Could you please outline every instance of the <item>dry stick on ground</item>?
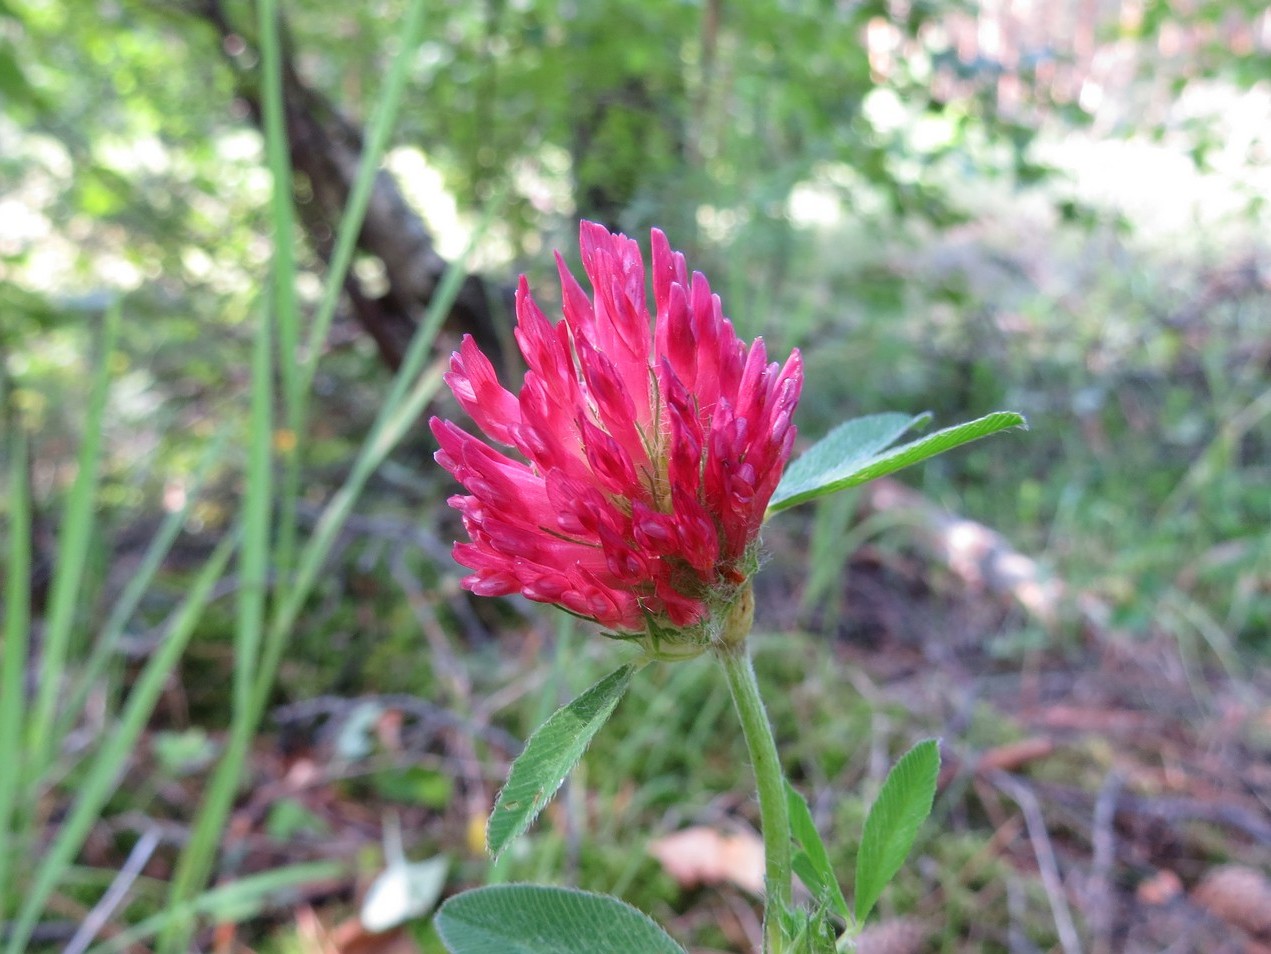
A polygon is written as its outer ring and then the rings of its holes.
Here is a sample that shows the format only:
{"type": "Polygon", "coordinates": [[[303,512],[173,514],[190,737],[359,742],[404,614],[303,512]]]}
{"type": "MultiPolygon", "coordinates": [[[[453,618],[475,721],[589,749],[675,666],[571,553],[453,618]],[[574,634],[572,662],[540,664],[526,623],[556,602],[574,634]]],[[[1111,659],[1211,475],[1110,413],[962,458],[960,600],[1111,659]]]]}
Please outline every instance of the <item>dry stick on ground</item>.
{"type": "MultiPolygon", "coordinates": [[[[1116,806],[1117,814],[1158,819],[1169,823],[1188,822],[1203,822],[1224,827],[1241,833],[1258,844],[1271,846],[1271,824],[1258,810],[1242,804],[1164,795],[1143,795],[1123,792],[1118,795],[1116,806]]],[[[1034,788],[1049,802],[1074,808],[1085,810],[1094,797],[1090,792],[1076,787],[1047,782],[1034,782],[1034,788]]]]}
{"type": "Polygon", "coordinates": [[[108,923],[116,909],[126,897],[160,843],[162,834],[157,826],[151,825],[143,833],[134,846],[109,888],[81,923],[75,934],[64,950],[64,954],[82,954],[108,923]]]}
{"type": "MultiPolygon", "coordinates": [[[[406,564],[402,550],[399,546],[390,562],[390,573],[405,596],[429,647],[432,665],[449,695],[451,706],[469,717],[473,710],[472,685],[467,669],[452,649],[449,636],[436,617],[432,602],[416,580],[414,574],[406,564]]],[[[478,773],[468,773],[463,779],[469,818],[483,817],[493,805],[489,790],[478,773]]],[[[454,733],[453,742],[460,760],[474,764],[479,761],[471,732],[454,733]]]]}
{"type": "MultiPolygon", "coordinates": [[[[379,296],[369,295],[356,275],[348,275],[344,286],[356,320],[376,344],[381,358],[390,368],[397,369],[416,328],[416,317],[430,304],[448,264],[437,252],[431,234],[387,172],[379,171],[357,242],[359,250],[380,260],[388,288],[379,296]]],[[[328,262],[341,217],[350,196],[362,156],[362,133],[328,98],[302,80],[289,49],[283,52],[283,93],[286,128],[292,166],[298,185],[307,184],[311,199],[297,203],[298,215],[315,253],[328,262]]],[[[448,329],[472,334],[484,352],[497,358],[503,353],[501,327],[511,311],[514,289],[510,286],[492,285],[471,274],[464,282],[447,319],[448,329]]],[[[244,64],[259,64],[260,58],[247,48],[246,33],[235,26],[221,0],[199,0],[190,10],[214,27],[236,75],[236,91],[259,128],[263,119],[258,72],[244,64]]]]}
{"type": "Polygon", "coordinates": [[[479,737],[488,744],[515,756],[520,753],[523,743],[513,735],[478,718],[464,717],[422,698],[405,694],[393,693],[349,698],[330,695],[315,697],[277,707],[273,712],[275,723],[284,724],[320,719],[334,719],[337,725],[342,725],[352,711],[367,704],[376,704],[385,709],[397,709],[427,725],[431,730],[450,729],[465,733],[470,737],[479,737]]]}
{"type": "Polygon", "coordinates": [[[895,480],[883,478],[862,487],[861,507],[867,513],[901,510],[909,511],[917,517],[920,545],[943,563],[971,589],[1014,601],[1048,629],[1054,629],[1074,608],[1082,624],[1097,632],[1104,631],[1109,614],[1105,606],[1090,594],[1073,594],[1061,581],[1049,576],[1037,562],[1015,550],[1003,536],[987,526],[948,511],[895,480]]]}
{"type": "Polygon", "coordinates": [[[1019,779],[1001,772],[993,772],[988,774],[991,782],[1015,801],[1023,814],[1060,943],[1066,954],[1081,954],[1082,947],[1065,893],[1063,881],[1038,800],[1031,789],[1019,779]]]}
{"type": "Polygon", "coordinates": [[[1092,949],[1096,954],[1104,954],[1111,951],[1111,937],[1115,912],[1112,874],[1116,852],[1115,818],[1118,801],[1124,782],[1119,773],[1114,770],[1107,774],[1095,802],[1092,821],[1092,860],[1084,906],[1093,938],[1092,949]]]}

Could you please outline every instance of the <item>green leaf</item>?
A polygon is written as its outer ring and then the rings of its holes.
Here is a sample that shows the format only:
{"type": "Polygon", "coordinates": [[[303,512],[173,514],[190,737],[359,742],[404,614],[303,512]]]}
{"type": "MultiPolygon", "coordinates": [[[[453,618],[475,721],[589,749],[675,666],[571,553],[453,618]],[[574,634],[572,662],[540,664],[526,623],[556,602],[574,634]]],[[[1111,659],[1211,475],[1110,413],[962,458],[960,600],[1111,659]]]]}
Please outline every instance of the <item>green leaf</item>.
{"type": "Polygon", "coordinates": [[[417,765],[390,768],[371,774],[367,780],[379,796],[393,802],[420,805],[440,810],[450,804],[455,788],[454,774],[417,765]]]}
{"type": "Polygon", "coordinates": [[[1012,412],[995,412],[979,419],[944,429],[889,450],[885,450],[907,431],[927,422],[929,415],[910,417],[899,414],[882,414],[853,420],[840,425],[791,464],[772,497],[767,511],[770,515],[798,504],[887,475],[961,445],[1009,428],[1028,426],[1022,415],[1012,412]]]}
{"type": "Polygon", "coordinates": [[[20,426],[12,428],[7,443],[10,467],[7,529],[9,538],[7,577],[4,584],[3,645],[0,651],[0,760],[10,768],[0,775],[0,919],[8,919],[10,901],[17,903],[18,897],[11,887],[10,867],[19,861],[25,843],[22,820],[21,776],[24,770],[24,748],[22,740],[26,702],[25,684],[32,637],[30,623],[32,502],[29,484],[27,432],[20,426]]]}
{"type": "Polygon", "coordinates": [[[783,920],[785,935],[788,939],[788,946],[783,949],[792,954],[837,954],[836,936],[837,932],[825,907],[818,907],[814,910],[787,911],[783,920]]]}
{"type": "MultiPolygon", "coordinates": [[[[770,514],[829,492],[825,486],[850,476],[911,429],[923,426],[931,419],[929,414],[914,416],[889,412],[858,418],[841,423],[789,465],[770,501],[768,510],[770,514]]],[[[836,485],[831,489],[843,489],[836,485]]]]}
{"type": "Polygon", "coordinates": [[[795,872],[818,901],[826,905],[845,920],[850,920],[850,911],[834,872],[825,846],[817,830],[807,803],[801,794],[786,779],[785,786],[792,836],[798,848],[793,861],[795,872]]]}
{"type": "Polygon", "coordinates": [[[863,922],[873,908],[883,889],[895,874],[909,852],[921,824],[930,814],[935,793],[940,762],[939,748],[936,740],[928,739],[917,744],[905,754],[889,773],[866,819],[856,867],[855,914],[858,922],[863,922]]]}
{"type": "Polygon", "coordinates": [[[200,728],[192,728],[182,731],[155,731],[151,737],[151,747],[160,772],[169,778],[183,776],[205,769],[215,757],[219,749],[206,731],[200,728]]]}
{"type": "Polygon", "coordinates": [[[38,98],[26,77],[13,51],[7,42],[0,46],[0,94],[13,103],[37,103],[38,98]]]}
{"type": "Polygon", "coordinates": [[[684,949],[642,912],[616,898],[563,888],[516,884],[483,887],[450,898],[435,917],[435,927],[451,954],[685,954],[684,949]]]}
{"type": "Polygon", "coordinates": [[[289,842],[305,834],[319,836],[330,834],[330,828],[324,817],[309,809],[298,798],[284,797],[274,802],[268,811],[265,821],[265,830],[269,837],[281,842],[289,842]]]}
{"type": "Polygon", "coordinates": [[[512,766],[507,780],[492,811],[487,828],[487,848],[495,858],[529,826],[556,792],[570,771],[580,759],[593,736],[608,719],[628,687],[636,666],[628,664],[613,672],[555,713],[535,731],[512,766]]]}

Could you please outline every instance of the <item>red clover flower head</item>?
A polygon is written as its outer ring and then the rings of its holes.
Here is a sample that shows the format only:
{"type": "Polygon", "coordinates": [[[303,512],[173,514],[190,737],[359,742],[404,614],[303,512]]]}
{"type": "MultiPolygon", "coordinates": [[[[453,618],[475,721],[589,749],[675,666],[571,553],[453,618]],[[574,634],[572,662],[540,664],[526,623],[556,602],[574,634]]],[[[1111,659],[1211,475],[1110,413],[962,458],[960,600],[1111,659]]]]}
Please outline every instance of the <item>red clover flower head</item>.
{"type": "Polygon", "coordinates": [[[580,227],[581,260],[595,293],[589,299],[557,253],[565,320],[554,324],[540,310],[523,275],[516,294],[516,339],[529,369],[518,395],[501,387],[491,362],[466,335],[445,379],[463,408],[492,442],[515,449],[519,458],[504,453],[445,419],[429,422],[440,447],[435,457],[468,491],[448,502],[461,513],[470,541],[455,543],[454,558],[473,571],[462,584],[477,595],[520,594],[596,621],[620,637],[641,639],[654,656],[692,656],[729,637],[730,621],[750,613],[749,579],[758,565],[758,535],[766,507],[789,457],[796,431],[792,421],[803,378],[800,353],[795,350],[783,365],[768,363],[762,338],[748,346],[738,337],[703,275],[692,273],[661,231],[652,231],[653,317],[647,312],[645,267],[637,242],[585,221],[580,227]]]}

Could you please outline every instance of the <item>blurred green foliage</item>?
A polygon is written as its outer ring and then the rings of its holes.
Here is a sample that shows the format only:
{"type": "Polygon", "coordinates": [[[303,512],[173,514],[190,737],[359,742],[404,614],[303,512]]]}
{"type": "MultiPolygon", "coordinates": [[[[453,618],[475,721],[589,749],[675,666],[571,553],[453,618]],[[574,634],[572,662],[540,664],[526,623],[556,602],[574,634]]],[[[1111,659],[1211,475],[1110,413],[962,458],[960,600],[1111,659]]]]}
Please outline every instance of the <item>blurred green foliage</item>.
{"type": "MultiPolygon", "coordinates": [[[[446,250],[457,246],[493,195],[508,195],[507,212],[480,253],[484,269],[503,282],[525,267],[544,302],[553,298],[552,246],[571,256],[577,217],[596,217],[640,237],[655,224],[711,279],[733,321],[776,351],[802,346],[809,371],[799,428],[813,439],[846,417],[886,410],[933,411],[939,426],[1005,406],[1028,414],[1030,434],[960,452],[910,475],[927,495],[1000,530],[1022,551],[1110,608],[1109,630],[1129,638],[1170,635],[1195,671],[1252,667],[1271,655],[1271,293],[1266,196],[1271,195],[1271,65],[1255,2],[1145,3],[1140,17],[1098,23],[1085,52],[1062,31],[1007,51],[970,47],[964,25],[993,14],[973,3],[821,2],[426,0],[426,40],[417,50],[388,165],[446,250]]],[[[184,595],[242,498],[251,336],[269,276],[269,181],[260,137],[240,93],[255,80],[254,4],[228,0],[220,7],[239,34],[223,39],[194,0],[0,0],[0,426],[31,432],[37,543],[53,537],[52,516],[71,485],[93,369],[108,360],[111,382],[97,514],[78,612],[87,621],[115,594],[164,510],[179,510],[199,457],[218,432],[231,436],[163,574],[142,599],[128,645],[144,645],[184,595]],[[119,348],[101,355],[104,315],[117,294],[128,296],[119,348]]],[[[727,691],[692,665],[645,674],[589,756],[589,847],[576,859],[560,826],[531,833],[535,851],[508,859],[508,878],[546,878],[565,873],[669,917],[690,902],[626,835],[691,817],[736,783],[741,740],[721,734],[727,691]]],[[[422,428],[373,478],[364,505],[382,524],[350,531],[295,629],[277,695],[301,697],[399,691],[444,697],[452,688],[419,634],[417,597],[392,576],[397,564],[431,596],[453,585],[436,547],[383,529],[437,524],[445,495],[422,428]]],[[[855,525],[847,498],[816,508],[773,562],[808,556],[801,618],[823,621],[825,633],[793,636],[760,657],[776,724],[809,783],[844,791],[867,775],[860,738],[898,753],[905,708],[872,704],[843,688],[852,668],[836,656],[848,542],[904,547],[905,524],[855,525]]],[[[288,48],[299,74],[359,126],[372,111],[398,43],[405,0],[284,2],[288,48]]],[[[303,501],[314,512],[339,485],[386,389],[372,346],[341,313],[317,374],[303,501]]],[[[902,911],[944,898],[945,949],[1007,931],[1004,862],[968,829],[925,846],[927,858],[884,903],[902,911]]],[[[209,609],[177,670],[182,702],[164,710],[153,756],[164,787],[196,770],[226,722],[232,611],[222,602],[209,609]]],[[[461,618],[459,604],[439,598],[435,623],[447,635],[488,631],[496,638],[464,648],[478,699],[526,676],[497,636],[538,639],[516,607],[489,605],[461,618]]],[[[447,811],[450,829],[464,826],[442,766],[372,772],[355,795],[447,811]]],[[[978,637],[996,657],[1029,657],[1055,636],[1016,618],[978,637]]],[[[521,738],[560,700],[536,684],[494,721],[521,738]]],[[[318,300],[322,267],[298,232],[300,308],[308,316],[318,300]]],[[[966,736],[982,747],[1013,740],[1013,727],[978,709],[966,736]]],[[[268,818],[279,837],[316,827],[303,804],[285,801],[268,818]]],[[[589,649],[567,667],[573,690],[613,667],[589,649]]],[[[839,831],[858,831],[864,804],[840,799],[829,816],[839,831]]],[[[116,799],[120,812],[159,799],[153,785],[116,799]]],[[[1054,944],[1044,916],[1024,919],[1032,944],[1054,944]]],[[[111,665],[114,696],[136,667],[123,656],[111,665]]],[[[1028,913],[1046,907],[1031,881],[1015,900],[1028,913]]],[[[144,914],[162,908],[162,892],[145,883],[144,914]]],[[[829,837],[844,871],[850,847],[829,837]]],[[[8,526],[13,495],[0,493],[8,526]]]]}

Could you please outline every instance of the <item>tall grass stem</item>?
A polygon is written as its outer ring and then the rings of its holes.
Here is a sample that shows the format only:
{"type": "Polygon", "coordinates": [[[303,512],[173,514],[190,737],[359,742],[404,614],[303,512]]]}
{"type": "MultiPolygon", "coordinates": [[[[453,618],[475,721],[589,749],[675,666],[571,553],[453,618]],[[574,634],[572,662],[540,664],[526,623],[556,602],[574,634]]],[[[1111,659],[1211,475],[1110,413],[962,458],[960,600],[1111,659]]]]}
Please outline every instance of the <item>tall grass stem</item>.
{"type": "Polygon", "coordinates": [[[0,774],[0,922],[7,920],[11,905],[16,905],[20,896],[11,879],[11,861],[22,853],[22,836],[28,826],[18,823],[21,811],[18,803],[19,779],[24,778],[23,717],[25,706],[25,675],[29,658],[31,558],[31,503],[27,475],[27,436],[16,426],[9,439],[9,503],[7,573],[5,588],[5,615],[3,657],[0,673],[0,763],[6,767],[0,774]]]}
{"type": "Polygon", "coordinates": [[[132,574],[112,607],[105,623],[95,639],[88,660],[80,667],[55,730],[56,737],[64,738],[82,711],[90,692],[97,685],[117,650],[124,630],[149,589],[186,522],[206,481],[223,454],[227,435],[223,431],[209,443],[194,471],[194,475],[182,489],[184,500],[180,508],[168,512],[148,545],[140,563],[132,574]]]}
{"type": "MultiPolygon", "coordinates": [[[[276,545],[273,551],[274,570],[284,579],[290,570],[294,556],[299,490],[305,382],[297,360],[299,345],[299,319],[295,281],[296,270],[293,181],[285,119],[282,52],[277,0],[258,0],[257,7],[261,57],[262,125],[264,134],[266,159],[272,182],[270,213],[273,238],[271,277],[272,314],[266,314],[263,325],[276,329],[279,360],[277,370],[282,394],[283,426],[275,436],[272,426],[265,436],[276,445],[282,462],[276,545]]],[[[245,559],[254,551],[249,524],[243,554],[245,559]]],[[[251,459],[255,460],[258,436],[253,420],[251,459]]]]}
{"type": "Polygon", "coordinates": [[[121,323],[122,305],[118,298],[106,311],[77,460],[76,476],[62,513],[36,696],[28,727],[29,761],[25,775],[29,786],[38,786],[56,755],[57,739],[53,732],[59,699],[63,698],[67,665],[78,610],[82,607],[81,587],[87,562],[92,533],[103,433],[103,421],[110,377],[110,366],[121,323]]]}
{"type": "Polygon", "coordinates": [[[75,799],[47,849],[36,862],[31,882],[24,892],[22,908],[9,928],[6,954],[18,954],[25,951],[42,909],[79,852],[106,803],[123,776],[138,739],[148,723],[159,698],[192,635],[236,545],[237,534],[226,535],[205,565],[179,608],[171,628],[157,651],[151,656],[133,686],[119,720],[105,736],[83,780],[78,784],[75,799]]]}

